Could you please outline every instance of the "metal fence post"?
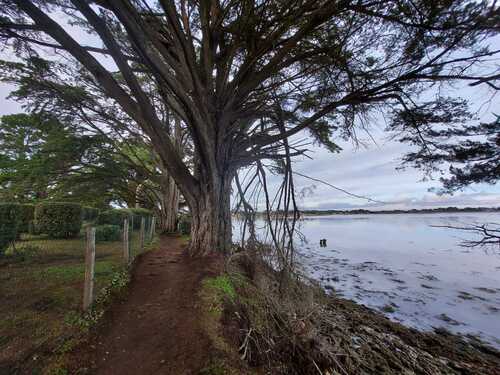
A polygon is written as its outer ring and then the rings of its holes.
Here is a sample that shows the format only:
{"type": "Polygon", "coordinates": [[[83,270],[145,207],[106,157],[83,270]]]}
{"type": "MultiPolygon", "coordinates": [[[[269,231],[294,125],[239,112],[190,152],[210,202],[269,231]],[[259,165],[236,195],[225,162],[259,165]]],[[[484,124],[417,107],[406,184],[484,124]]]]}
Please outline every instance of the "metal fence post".
{"type": "Polygon", "coordinates": [[[84,294],[83,301],[83,310],[86,312],[91,305],[93,301],[93,288],[94,280],[95,258],[95,227],[88,227],[86,230],[86,241],[85,264],[84,294]]]}

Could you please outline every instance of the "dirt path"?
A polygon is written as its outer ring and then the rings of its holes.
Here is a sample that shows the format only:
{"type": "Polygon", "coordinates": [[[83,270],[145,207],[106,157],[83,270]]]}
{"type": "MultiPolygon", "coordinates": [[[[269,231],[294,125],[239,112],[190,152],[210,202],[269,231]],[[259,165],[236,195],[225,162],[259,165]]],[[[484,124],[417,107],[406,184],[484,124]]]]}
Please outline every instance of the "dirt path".
{"type": "Polygon", "coordinates": [[[87,373],[102,375],[193,374],[197,374],[209,361],[211,349],[209,340],[202,330],[197,296],[202,278],[216,273],[215,260],[199,259],[191,259],[185,255],[181,239],[174,237],[162,237],[160,243],[160,248],[143,255],[134,270],[128,296],[122,301],[115,304],[107,315],[103,325],[91,340],[89,345],[78,353],[78,369],[87,368],[87,373]]]}

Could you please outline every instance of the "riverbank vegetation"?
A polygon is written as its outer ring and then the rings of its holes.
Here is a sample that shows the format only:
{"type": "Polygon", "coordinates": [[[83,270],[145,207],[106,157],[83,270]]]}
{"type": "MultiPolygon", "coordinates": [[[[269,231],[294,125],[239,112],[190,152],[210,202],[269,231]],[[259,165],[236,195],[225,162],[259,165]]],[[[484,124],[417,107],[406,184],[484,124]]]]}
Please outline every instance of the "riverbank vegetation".
{"type": "Polygon", "coordinates": [[[241,252],[232,256],[224,274],[206,283],[217,291],[216,311],[221,318],[222,328],[219,333],[232,347],[232,358],[237,347],[239,356],[251,370],[277,374],[407,374],[431,373],[436,374],[496,374],[500,366],[500,353],[472,336],[464,337],[452,334],[443,329],[437,329],[433,332],[421,332],[391,321],[377,312],[348,300],[337,297],[334,293],[328,294],[314,282],[296,274],[283,275],[270,267],[259,255],[241,252]]]}

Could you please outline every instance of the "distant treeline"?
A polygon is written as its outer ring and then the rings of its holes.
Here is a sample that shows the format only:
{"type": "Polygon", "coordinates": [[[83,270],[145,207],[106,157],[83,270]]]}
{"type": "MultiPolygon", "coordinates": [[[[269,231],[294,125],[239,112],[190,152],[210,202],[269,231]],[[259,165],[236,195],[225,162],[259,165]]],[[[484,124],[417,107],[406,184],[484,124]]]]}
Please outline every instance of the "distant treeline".
{"type": "MultiPolygon", "coordinates": [[[[300,210],[300,216],[305,216],[338,215],[369,214],[415,214],[438,213],[458,213],[467,212],[471,213],[480,212],[500,212],[500,207],[467,207],[463,208],[453,207],[441,207],[439,208],[432,208],[404,210],[378,210],[376,211],[363,209],[343,210],[300,210]]],[[[283,215],[283,211],[274,211],[270,213],[271,217],[275,218],[283,215]]],[[[233,212],[233,216],[237,218],[242,218],[245,216],[243,212],[233,212]]],[[[260,211],[255,213],[256,217],[262,217],[268,214],[264,212],[260,211]]],[[[293,212],[288,212],[289,217],[293,216],[293,212]]]]}
{"type": "Polygon", "coordinates": [[[500,207],[467,207],[463,208],[453,207],[441,207],[439,208],[426,208],[422,209],[400,210],[378,210],[376,211],[363,209],[345,210],[301,210],[301,215],[341,215],[350,214],[348,215],[357,214],[392,214],[425,213],[444,213],[479,212],[500,212],[500,207]]]}

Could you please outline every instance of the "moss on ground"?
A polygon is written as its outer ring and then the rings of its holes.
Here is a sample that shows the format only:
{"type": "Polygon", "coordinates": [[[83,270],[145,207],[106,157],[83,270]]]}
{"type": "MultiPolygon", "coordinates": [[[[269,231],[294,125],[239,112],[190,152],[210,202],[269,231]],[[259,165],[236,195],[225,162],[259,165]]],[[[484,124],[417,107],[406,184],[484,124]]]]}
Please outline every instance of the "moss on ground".
{"type": "Polygon", "coordinates": [[[231,307],[238,303],[240,297],[237,293],[236,285],[240,282],[237,274],[224,274],[211,278],[206,278],[202,283],[202,287],[200,293],[200,299],[202,308],[203,324],[204,329],[213,344],[214,350],[211,361],[207,365],[200,373],[204,375],[240,375],[245,374],[249,375],[257,373],[246,366],[239,358],[238,349],[234,344],[228,342],[223,321],[226,313],[235,309],[231,307]]]}

